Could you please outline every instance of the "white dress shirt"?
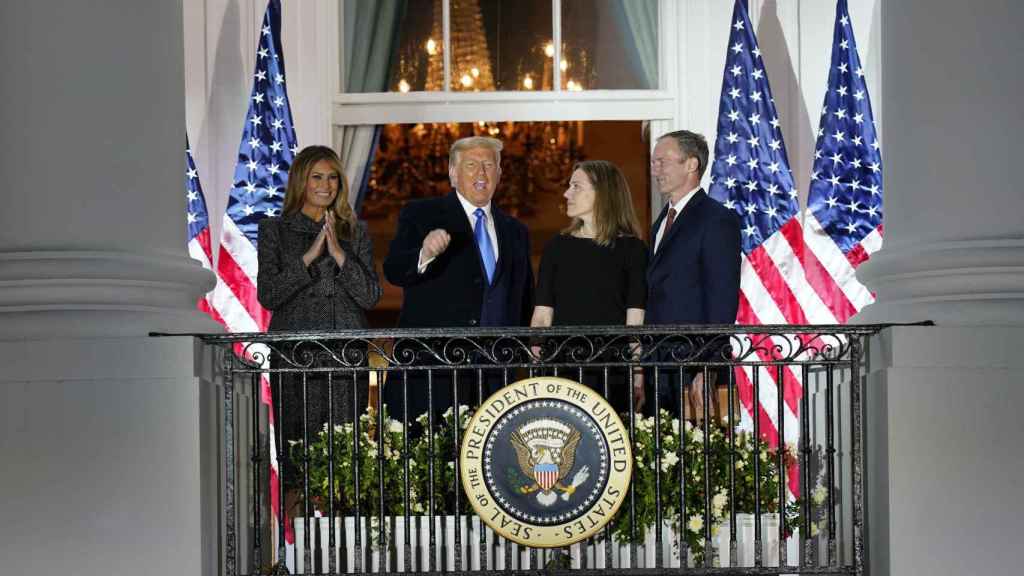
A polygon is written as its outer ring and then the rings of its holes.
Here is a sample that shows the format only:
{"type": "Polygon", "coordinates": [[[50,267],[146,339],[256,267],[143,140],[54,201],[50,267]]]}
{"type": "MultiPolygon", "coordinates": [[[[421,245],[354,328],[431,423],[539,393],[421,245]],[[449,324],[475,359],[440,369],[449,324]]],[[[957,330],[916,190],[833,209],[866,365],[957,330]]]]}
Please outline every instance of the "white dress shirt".
{"type": "MultiPolygon", "coordinates": [[[[669,209],[674,208],[676,212],[675,218],[678,219],[683,209],[690,200],[700,188],[699,186],[686,194],[677,202],[671,205],[669,209]]],[[[656,233],[654,245],[654,251],[657,251],[665,231],[665,227],[668,219],[667,217],[662,220],[656,233]]]]}

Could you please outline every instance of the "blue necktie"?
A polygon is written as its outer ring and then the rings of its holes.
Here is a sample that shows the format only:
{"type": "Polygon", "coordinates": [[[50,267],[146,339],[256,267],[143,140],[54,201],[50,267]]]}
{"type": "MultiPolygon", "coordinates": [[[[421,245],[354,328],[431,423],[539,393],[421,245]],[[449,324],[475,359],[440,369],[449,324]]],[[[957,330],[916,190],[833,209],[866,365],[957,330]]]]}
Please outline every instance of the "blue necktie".
{"type": "Polygon", "coordinates": [[[489,283],[493,280],[496,262],[492,244],[487,230],[486,219],[486,214],[482,208],[477,208],[474,213],[476,217],[476,222],[474,228],[474,234],[489,283]]]}

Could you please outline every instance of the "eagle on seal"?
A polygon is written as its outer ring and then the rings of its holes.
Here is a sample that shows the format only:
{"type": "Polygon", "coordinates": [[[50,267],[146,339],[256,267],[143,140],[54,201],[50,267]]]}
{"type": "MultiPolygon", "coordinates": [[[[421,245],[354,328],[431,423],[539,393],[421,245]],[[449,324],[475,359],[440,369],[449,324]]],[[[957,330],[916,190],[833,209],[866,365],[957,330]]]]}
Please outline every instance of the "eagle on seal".
{"type": "Polygon", "coordinates": [[[574,467],[576,451],[581,439],[580,431],[558,420],[545,418],[530,421],[511,434],[510,440],[516,452],[517,460],[521,471],[535,482],[519,487],[519,491],[524,494],[537,493],[537,501],[544,506],[549,506],[557,500],[558,495],[555,491],[560,492],[563,500],[567,500],[589,476],[588,466],[581,467],[566,486],[565,480],[574,467]]]}

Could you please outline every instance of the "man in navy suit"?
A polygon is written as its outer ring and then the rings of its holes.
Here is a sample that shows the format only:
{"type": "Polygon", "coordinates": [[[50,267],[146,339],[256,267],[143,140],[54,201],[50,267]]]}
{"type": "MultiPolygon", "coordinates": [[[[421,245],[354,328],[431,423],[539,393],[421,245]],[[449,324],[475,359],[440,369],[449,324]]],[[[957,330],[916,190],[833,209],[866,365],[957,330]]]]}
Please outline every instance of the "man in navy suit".
{"type": "MultiPolygon", "coordinates": [[[[532,309],[533,281],[527,227],[501,211],[491,202],[501,175],[500,163],[501,141],[485,137],[470,137],[457,140],[450,149],[449,175],[454,191],[444,197],[415,200],[406,205],[399,215],[398,228],[383,266],[386,280],[403,289],[403,303],[399,320],[399,327],[528,326],[532,309]]],[[[441,413],[452,405],[451,379],[442,370],[435,372],[432,403],[435,413],[441,413]]],[[[428,402],[424,378],[410,378],[408,385],[409,418],[414,418],[427,411],[428,402]]],[[[392,416],[402,418],[402,387],[398,379],[392,379],[382,395],[392,416]]],[[[485,393],[495,391],[496,385],[484,386],[485,393]]],[[[459,383],[468,383],[469,375],[459,383]]]]}
{"type": "MultiPolygon", "coordinates": [[[[736,214],[708,196],[700,186],[700,180],[708,165],[708,145],[703,135],[683,130],[667,133],[658,139],[652,155],[652,175],[666,203],[651,230],[653,253],[648,266],[648,293],[645,324],[734,324],[737,315],[740,281],[740,221],[736,214]]],[[[678,370],[659,374],[658,406],[678,415],[681,406],[678,370]]],[[[691,406],[702,406],[703,374],[698,371],[686,377],[692,379],[691,406]]],[[[649,413],[653,411],[654,400],[648,394],[646,404],[649,413]]],[[[647,377],[647,392],[652,392],[653,381],[647,377]]]]}

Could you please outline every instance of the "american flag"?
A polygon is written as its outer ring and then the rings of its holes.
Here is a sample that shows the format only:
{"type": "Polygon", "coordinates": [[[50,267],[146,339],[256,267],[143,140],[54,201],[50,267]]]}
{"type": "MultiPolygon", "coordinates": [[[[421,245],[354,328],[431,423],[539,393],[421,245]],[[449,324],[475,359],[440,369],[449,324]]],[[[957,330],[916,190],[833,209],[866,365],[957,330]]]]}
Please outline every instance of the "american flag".
{"type": "MultiPolygon", "coordinates": [[[[820,312],[827,310],[804,278],[800,263],[803,246],[798,197],[764,64],[743,0],[736,0],[732,19],[721,98],[710,189],[711,196],[737,212],[741,219],[741,287],[737,322],[741,324],[805,324],[825,321],[820,312]]],[[[799,403],[802,393],[799,374],[789,369],[783,370],[783,381],[778,383],[774,369],[757,367],[759,384],[757,410],[760,433],[770,446],[778,446],[780,421],[783,426],[785,440],[790,443],[798,438],[799,403]],[[778,400],[781,388],[785,407],[782,414],[778,414],[778,400]]],[[[747,414],[755,414],[753,383],[755,367],[736,369],[739,396],[747,414]]],[[[790,469],[790,487],[795,493],[798,475],[790,469]]],[[[768,351],[759,355],[762,360],[770,360],[768,351]]]]}
{"type": "Polygon", "coordinates": [[[827,90],[818,132],[804,227],[806,247],[802,262],[808,281],[821,296],[836,323],[844,323],[875,298],[855,277],[854,269],[881,247],[883,230],[881,154],[868,93],[855,41],[846,0],[838,0],[827,90]]]}
{"type": "MultiPolygon", "coordinates": [[[[204,268],[212,272],[212,253],[208,213],[206,202],[187,136],[186,137],[186,162],[185,185],[186,207],[187,245],[190,256],[201,263],[204,268]]],[[[198,301],[198,307],[208,314],[212,312],[205,295],[198,301]]]]}
{"type": "MultiPolygon", "coordinates": [[[[258,224],[263,218],[280,214],[287,182],[288,171],[297,146],[285,83],[283,52],[280,40],[281,8],[279,0],[270,0],[263,18],[250,99],[239,148],[234,180],[223,221],[217,264],[218,281],[211,297],[211,303],[229,332],[261,332],[266,330],[271,315],[259,305],[256,297],[258,224]]],[[[275,516],[279,508],[277,448],[274,443],[274,418],[273,403],[268,379],[264,376],[261,380],[261,401],[267,405],[270,429],[271,469],[271,506],[275,516]]],[[[259,353],[264,359],[268,357],[266,348],[251,346],[246,349],[240,344],[235,351],[247,350],[250,354],[259,353]]],[[[286,540],[292,541],[291,526],[286,522],[286,540]]]]}

